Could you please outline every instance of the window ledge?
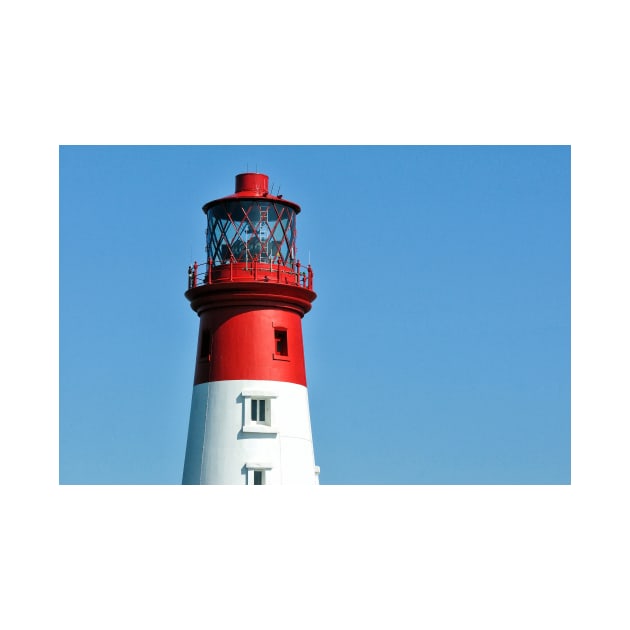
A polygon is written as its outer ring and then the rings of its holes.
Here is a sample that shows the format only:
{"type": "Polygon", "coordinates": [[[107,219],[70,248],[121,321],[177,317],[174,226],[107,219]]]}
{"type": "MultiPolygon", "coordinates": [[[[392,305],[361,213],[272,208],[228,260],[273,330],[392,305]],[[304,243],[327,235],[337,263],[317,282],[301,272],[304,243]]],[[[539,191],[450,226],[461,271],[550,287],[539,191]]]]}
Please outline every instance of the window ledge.
{"type": "Polygon", "coordinates": [[[278,393],[273,391],[265,390],[242,390],[241,395],[245,398],[257,398],[270,399],[278,397],[278,393]]]}
{"type": "Polygon", "coordinates": [[[273,434],[277,434],[278,430],[274,427],[269,426],[265,425],[253,425],[249,424],[242,427],[242,433],[258,433],[273,434]]]}

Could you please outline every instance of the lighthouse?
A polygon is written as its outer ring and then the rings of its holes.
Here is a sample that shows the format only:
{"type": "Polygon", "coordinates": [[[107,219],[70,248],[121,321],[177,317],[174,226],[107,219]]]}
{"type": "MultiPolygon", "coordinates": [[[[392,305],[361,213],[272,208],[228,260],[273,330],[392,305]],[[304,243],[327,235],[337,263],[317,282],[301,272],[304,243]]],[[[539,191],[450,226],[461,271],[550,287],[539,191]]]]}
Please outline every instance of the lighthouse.
{"type": "Polygon", "coordinates": [[[202,207],[207,219],[206,242],[207,260],[190,267],[186,297],[199,317],[199,330],[190,416],[182,484],[276,485],[281,484],[319,484],[319,469],[315,463],[306,378],[302,330],[302,320],[316,298],[311,267],[301,265],[296,256],[296,219],[301,210],[298,204],[269,193],[267,175],[259,173],[237,174],[234,194],[207,203],[202,207]]]}

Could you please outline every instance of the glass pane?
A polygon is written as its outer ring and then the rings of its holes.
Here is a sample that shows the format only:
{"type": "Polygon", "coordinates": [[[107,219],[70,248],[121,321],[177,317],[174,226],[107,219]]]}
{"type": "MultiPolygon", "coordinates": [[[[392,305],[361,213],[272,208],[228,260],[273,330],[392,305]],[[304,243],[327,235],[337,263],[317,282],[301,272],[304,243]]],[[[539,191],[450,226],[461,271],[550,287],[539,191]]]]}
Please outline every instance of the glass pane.
{"type": "Polygon", "coordinates": [[[208,210],[207,252],[214,264],[226,264],[233,260],[244,262],[255,259],[264,262],[281,260],[284,264],[289,265],[293,262],[295,255],[295,210],[282,204],[265,201],[243,200],[234,200],[217,204],[208,210]]]}

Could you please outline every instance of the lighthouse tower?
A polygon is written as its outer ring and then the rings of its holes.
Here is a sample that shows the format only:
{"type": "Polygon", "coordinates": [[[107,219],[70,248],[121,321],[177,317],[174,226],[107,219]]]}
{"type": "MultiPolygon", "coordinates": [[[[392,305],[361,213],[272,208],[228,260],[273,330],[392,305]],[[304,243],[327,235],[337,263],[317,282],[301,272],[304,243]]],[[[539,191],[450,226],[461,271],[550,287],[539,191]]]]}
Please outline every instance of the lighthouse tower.
{"type": "Polygon", "coordinates": [[[189,268],[189,288],[185,295],[200,319],[193,392],[183,476],[183,484],[265,485],[270,484],[318,484],[319,468],[315,465],[306,380],[301,321],[315,298],[311,268],[302,266],[296,257],[296,219],[301,206],[269,193],[267,175],[256,173],[237,174],[235,194],[209,202],[202,207],[207,219],[207,263],[189,268]]]}

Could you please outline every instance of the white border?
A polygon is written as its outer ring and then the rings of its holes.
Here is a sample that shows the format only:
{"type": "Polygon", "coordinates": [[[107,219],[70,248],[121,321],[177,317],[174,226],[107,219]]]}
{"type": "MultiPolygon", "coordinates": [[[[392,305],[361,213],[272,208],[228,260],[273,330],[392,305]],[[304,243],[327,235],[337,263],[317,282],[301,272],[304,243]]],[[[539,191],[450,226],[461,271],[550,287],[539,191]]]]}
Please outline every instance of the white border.
{"type": "Polygon", "coordinates": [[[554,1],[520,3],[368,4],[321,3],[314,9],[281,2],[208,5],[185,1],[176,7],[142,2],[80,5],[65,2],[13,4],[3,10],[3,49],[9,62],[4,78],[3,203],[10,242],[3,249],[3,290],[13,309],[3,324],[12,333],[5,363],[11,368],[5,398],[2,463],[5,483],[4,570],[9,579],[1,620],[6,627],[38,627],[58,618],[66,629],[219,623],[224,627],[294,627],[296,617],[307,627],[338,625],[513,628],[629,627],[623,573],[628,563],[626,492],[628,306],[627,302],[627,98],[625,61],[629,55],[623,3],[601,2],[596,8],[554,1]],[[57,145],[75,143],[249,143],[253,142],[573,144],[573,485],[565,487],[338,487],[242,497],[238,492],[206,488],[58,487],[56,452],[58,285],[53,272],[39,285],[36,309],[14,270],[24,258],[48,252],[48,260],[57,260],[57,145]],[[269,607],[268,591],[248,589],[248,607],[242,606],[242,573],[252,566],[252,514],[265,513],[269,530],[282,532],[282,545],[257,545],[255,562],[283,596],[283,607],[269,607]],[[45,361],[44,378],[33,398],[32,356],[45,361]],[[257,98],[253,84],[270,91],[269,99],[257,98]]]}

